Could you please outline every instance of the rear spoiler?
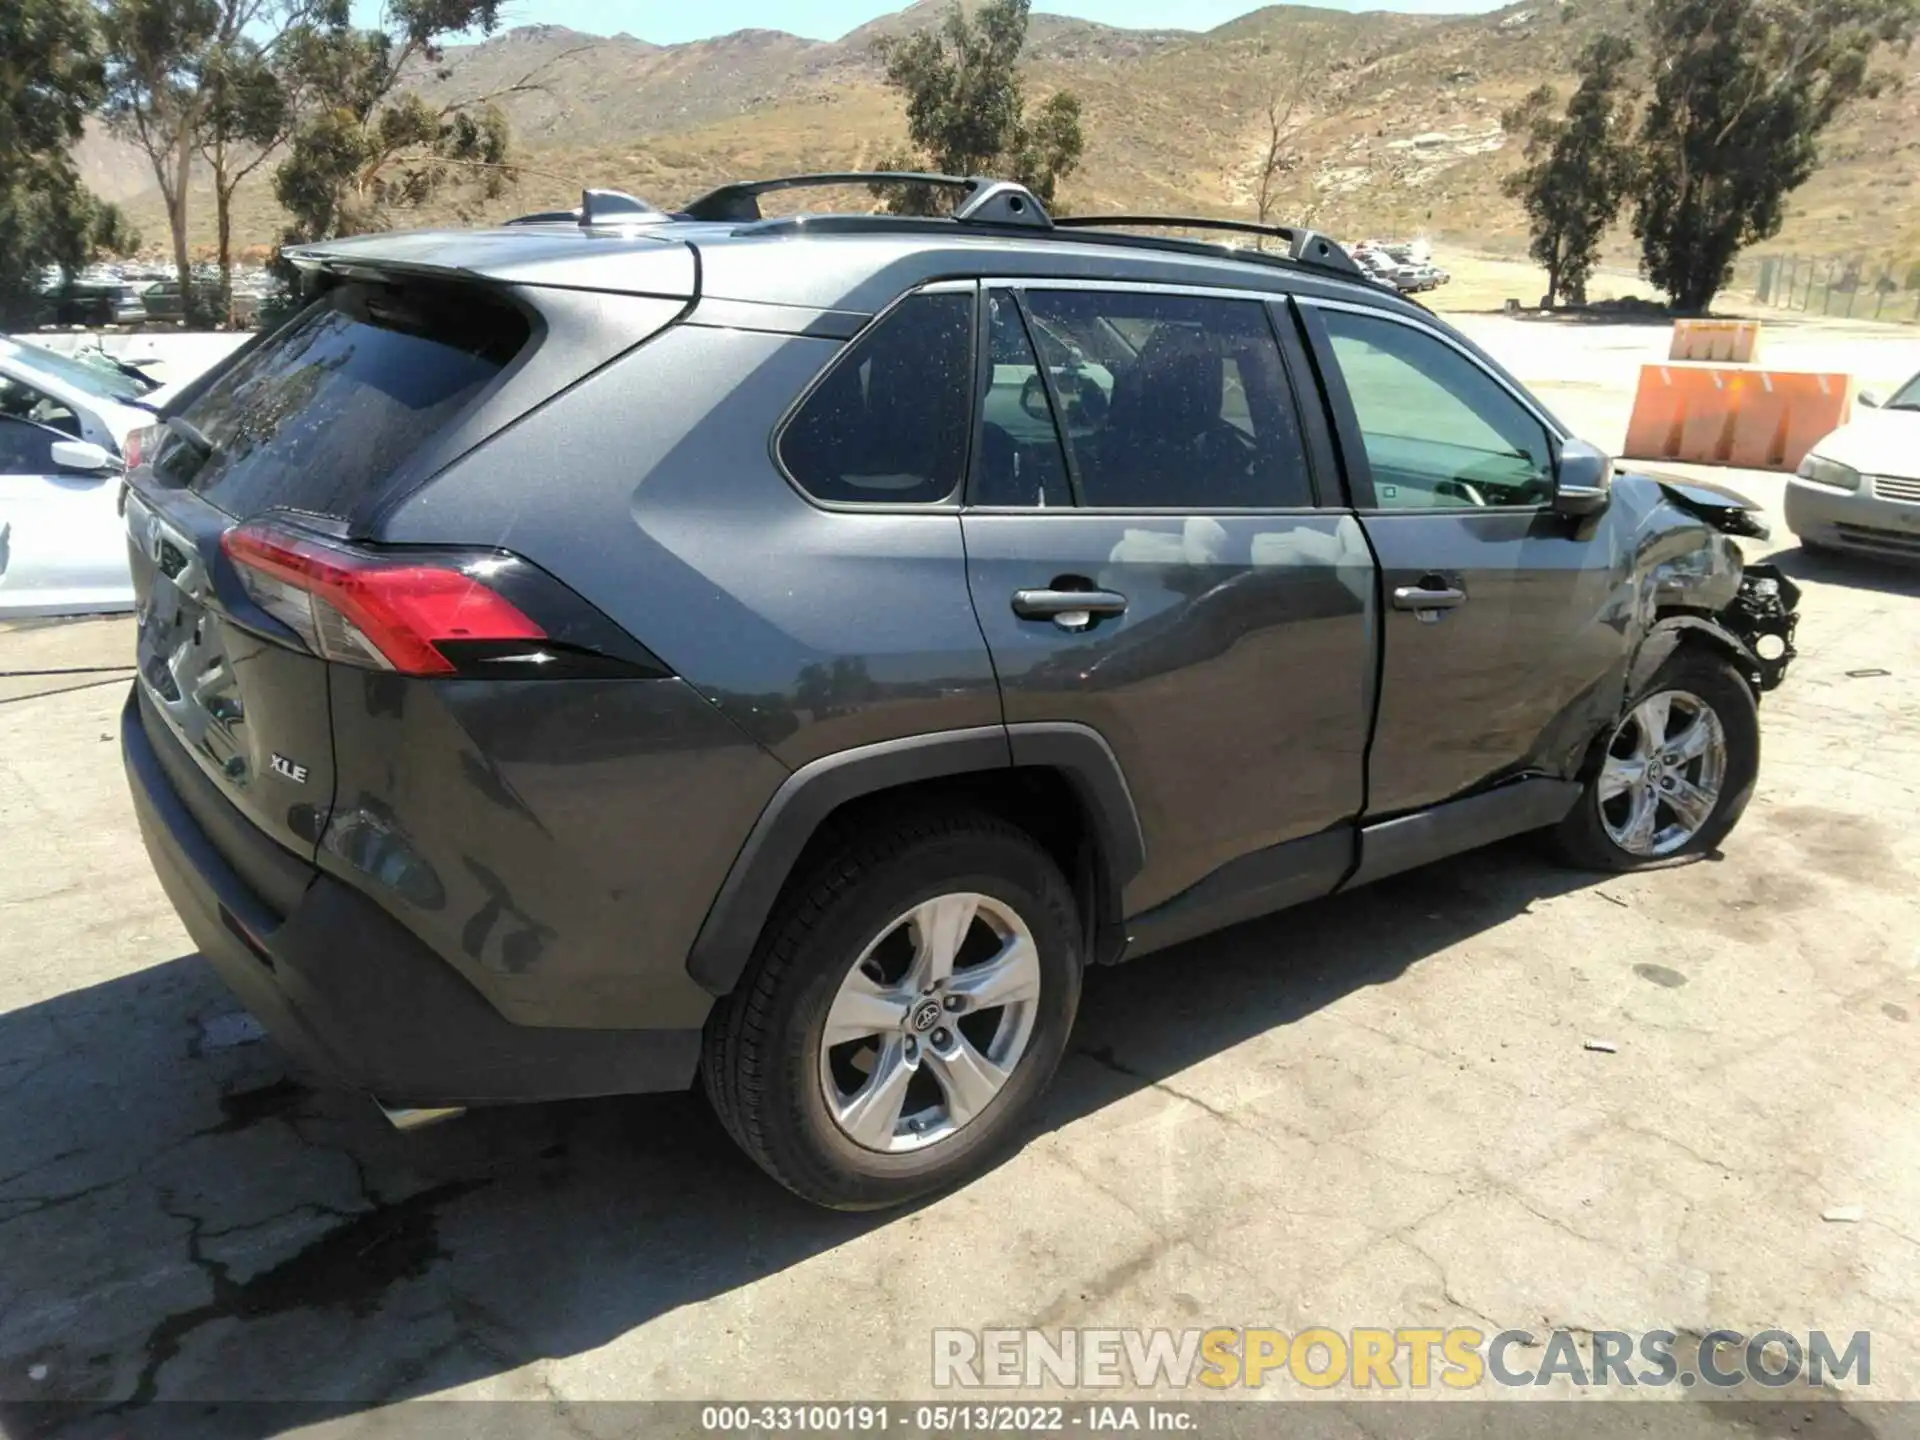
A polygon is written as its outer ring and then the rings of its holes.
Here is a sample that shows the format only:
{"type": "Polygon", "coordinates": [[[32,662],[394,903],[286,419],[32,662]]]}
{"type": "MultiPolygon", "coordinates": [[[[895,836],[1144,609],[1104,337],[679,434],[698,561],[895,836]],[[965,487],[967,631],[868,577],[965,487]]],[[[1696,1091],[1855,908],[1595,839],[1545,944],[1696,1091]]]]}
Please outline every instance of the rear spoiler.
{"type": "Polygon", "coordinates": [[[303,273],[367,279],[419,278],[458,282],[560,287],[691,301],[699,294],[699,265],[693,247],[663,232],[665,227],[591,230],[527,226],[494,230],[386,233],[287,247],[281,256],[303,273]]]}

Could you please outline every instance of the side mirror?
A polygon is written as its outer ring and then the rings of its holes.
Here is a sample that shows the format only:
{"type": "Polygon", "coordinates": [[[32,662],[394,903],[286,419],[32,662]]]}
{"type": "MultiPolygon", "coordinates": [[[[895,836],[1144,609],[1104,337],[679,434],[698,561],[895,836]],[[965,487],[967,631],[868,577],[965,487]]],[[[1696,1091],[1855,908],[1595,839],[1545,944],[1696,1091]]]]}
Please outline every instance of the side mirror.
{"type": "Polygon", "coordinates": [[[1861,389],[1856,396],[1858,403],[1863,406],[1871,408],[1881,408],[1885,403],[1885,395],[1877,389],[1861,389]]]}
{"type": "Polygon", "coordinates": [[[53,443],[50,449],[52,462],[61,469],[93,473],[116,471],[120,468],[119,461],[103,447],[95,443],[77,440],[64,440],[53,443]]]}
{"type": "Polygon", "coordinates": [[[1556,481],[1553,509],[1562,515],[1582,517],[1598,514],[1606,508],[1610,500],[1613,464],[1610,457],[1592,445],[1576,438],[1564,442],[1556,469],[1556,481]]]}

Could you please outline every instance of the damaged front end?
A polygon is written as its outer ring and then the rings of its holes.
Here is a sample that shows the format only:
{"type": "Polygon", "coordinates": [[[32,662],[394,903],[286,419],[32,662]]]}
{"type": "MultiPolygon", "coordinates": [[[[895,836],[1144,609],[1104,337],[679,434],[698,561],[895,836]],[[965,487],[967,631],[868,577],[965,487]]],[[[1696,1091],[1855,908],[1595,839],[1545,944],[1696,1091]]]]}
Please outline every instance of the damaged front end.
{"type": "Polygon", "coordinates": [[[1636,681],[1642,681],[1688,630],[1703,631],[1738,664],[1757,694],[1778,687],[1797,653],[1794,642],[1801,589],[1773,564],[1747,564],[1737,542],[1742,539],[1767,539],[1770,534],[1758,504],[1734,490],[1705,480],[1645,473],[1638,478],[1654,483],[1667,505],[1704,524],[1711,534],[1706,545],[1689,547],[1663,561],[1656,571],[1656,602],[1665,613],[1655,625],[1637,669],[1636,681]]]}
{"type": "Polygon", "coordinates": [[[1768,564],[1744,565],[1738,594],[1716,617],[1742,642],[1756,670],[1749,678],[1759,691],[1771,690],[1780,684],[1797,652],[1793,641],[1798,621],[1799,587],[1775,566],[1768,564]]]}
{"type": "MultiPolygon", "coordinates": [[[[1778,687],[1797,652],[1794,644],[1800,588],[1772,564],[1745,564],[1743,560],[1738,591],[1733,599],[1714,616],[1742,644],[1752,670],[1747,679],[1761,692],[1778,687]]],[[[1656,477],[1668,500],[1726,536],[1768,539],[1770,533],[1756,504],[1736,491],[1705,481],[1667,476],[1656,477]]]]}

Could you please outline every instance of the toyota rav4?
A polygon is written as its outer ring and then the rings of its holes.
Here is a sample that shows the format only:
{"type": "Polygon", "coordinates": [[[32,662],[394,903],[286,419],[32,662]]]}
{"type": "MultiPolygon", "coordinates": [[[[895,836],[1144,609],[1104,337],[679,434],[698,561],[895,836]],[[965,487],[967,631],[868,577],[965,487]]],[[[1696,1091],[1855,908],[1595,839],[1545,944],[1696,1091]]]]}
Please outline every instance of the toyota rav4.
{"type": "Polygon", "coordinates": [[[198,947],[289,1052],[408,1122],[474,1105],[703,1086],[724,1125],[766,1171],[809,1200],[853,1209],[905,1201],[974,1171],[1018,1135],[1067,1045],[1085,966],[1130,958],[1506,836],[1539,830],[1579,865],[1624,871],[1717,847],[1749,802],[1760,758],[1757,703],[1792,658],[1793,585],[1740,555],[1734,536],[1763,533],[1745,501],[1707,486],[1620,475],[1476,346],[1417,305],[1373,286],[1340,248],[1308,231],[1262,229],[1269,253],[1184,238],[1205,220],[1051,218],[1033,194],[1005,182],[909,176],[957,194],[951,216],[761,215],[760,194],[840,176],[733,184],[670,215],[612,192],[490,231],[367,236],[295,249],[312,302],[186,391],[136,444],[125,503],[139,605],[140,674],[124,714],[124,759],[153,864],[198,947]]]}

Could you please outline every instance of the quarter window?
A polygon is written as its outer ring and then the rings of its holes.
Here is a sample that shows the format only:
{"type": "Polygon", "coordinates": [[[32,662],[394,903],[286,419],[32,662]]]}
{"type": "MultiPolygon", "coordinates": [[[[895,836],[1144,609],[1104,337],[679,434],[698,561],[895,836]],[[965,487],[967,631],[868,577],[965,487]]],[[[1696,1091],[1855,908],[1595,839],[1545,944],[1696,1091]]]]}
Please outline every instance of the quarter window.
{"type": "Polygon", "coordinates": [[[1026,296],[1036,345],[1052,379],[1083,503],[1091,507],[1184,509],[1303,507],[1314,504],[1307,462],[1280,354],[1263,306],[1258,302],[1160,292],[1035,291],[1026,296]]]}
{"type": "Polygon", "coordinates": [[[1361,431],[1378,506],[1384,509],[1460,508],[1542,505],[1553,496],[1553,461],[1549,434],[1543,424],[1485,371],[1453,347],[1411,326],[1346,311],[1322,310],[1322,316],[1361,431]]]}
{"type": "Polygon", "coordinates": [[[779,442],[780,459],[796,482],[815,498],[833,502],[929,503],[947,499],[957,489],[965,463],[973,384],[973,297],[962,292],[912,295],[847,346],[786,427],[779,442]]]}

